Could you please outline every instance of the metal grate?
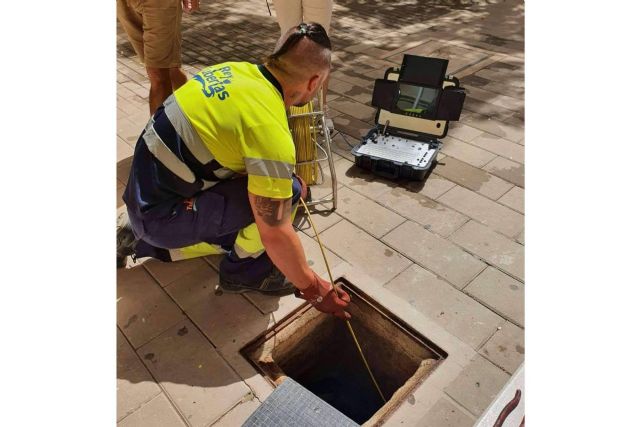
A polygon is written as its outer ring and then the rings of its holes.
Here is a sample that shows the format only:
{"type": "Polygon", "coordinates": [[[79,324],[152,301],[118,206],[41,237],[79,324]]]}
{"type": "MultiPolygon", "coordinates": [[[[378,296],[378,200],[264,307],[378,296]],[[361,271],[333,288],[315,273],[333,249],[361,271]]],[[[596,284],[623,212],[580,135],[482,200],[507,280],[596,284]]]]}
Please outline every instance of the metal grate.
{"type": "Polygon", "coordinates": [[[285,426],[308,427],[355,427],[359,425],[299,384],[291,378],[286,378],[244,423],[241,427],[268,427],[285,426]]]}

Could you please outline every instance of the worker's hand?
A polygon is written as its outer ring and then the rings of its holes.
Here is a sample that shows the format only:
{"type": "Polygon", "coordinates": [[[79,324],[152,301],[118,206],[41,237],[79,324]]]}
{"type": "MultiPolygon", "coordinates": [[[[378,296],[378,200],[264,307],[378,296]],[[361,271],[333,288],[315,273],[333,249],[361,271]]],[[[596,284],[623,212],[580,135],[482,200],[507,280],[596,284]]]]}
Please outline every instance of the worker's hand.
{"type": "Polygon", "coordinates": [[[325,313],[329,313],[343,319],[351,319],[350,314],[345,310],[350,302],[350,297],[341,287],[337,286],[335,291],[330,282],[322,279],[314,273],[315,279],[314,283],[307,288],[296,291],[296,296],[307,300],[318,310],[325,313]]]}
{"type": "Polygon", "coordinates": [[[299,176],[294,174],[294,179],[296,179],[299,181],[301,188],[301,194],[300,198],[305,201],[306,201],[307,193],[307,185],[303,179],[299,176]]]}
{"type": "Polygon", "coordinates": [[[182,0],[183,10],[184,12],[189,13],[199,10],[199,0],[182,0]]]}

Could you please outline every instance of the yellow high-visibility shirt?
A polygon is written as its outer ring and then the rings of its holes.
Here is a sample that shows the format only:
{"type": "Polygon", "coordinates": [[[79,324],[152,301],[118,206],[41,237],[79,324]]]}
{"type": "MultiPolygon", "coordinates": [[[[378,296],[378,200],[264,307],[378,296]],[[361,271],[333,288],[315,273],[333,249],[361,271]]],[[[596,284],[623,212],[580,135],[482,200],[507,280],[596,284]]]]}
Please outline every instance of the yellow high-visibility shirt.
{"type": "Polygon", "coordinates": [[[292,197],[292,175],[296,161],[295,148],[288,125],[286,111],[280,85],[265,67],[245,62],[227,62],[205,68],[173,93],[178,105],[206,147],[221,165],[237,173],[248,174],[248,191],[259,196],[283,199],[292,197]]]}

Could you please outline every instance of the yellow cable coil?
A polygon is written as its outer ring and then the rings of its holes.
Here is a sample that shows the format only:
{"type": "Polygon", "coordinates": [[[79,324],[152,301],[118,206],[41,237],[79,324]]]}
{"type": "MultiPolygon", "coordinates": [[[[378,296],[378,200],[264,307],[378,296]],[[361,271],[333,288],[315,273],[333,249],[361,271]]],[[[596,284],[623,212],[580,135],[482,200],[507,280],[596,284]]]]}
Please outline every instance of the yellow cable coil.
{"type": "MultiPolygon", "coordinates": [[[[301,117],[289,117],[289,123],[296,151],[296,160],[297,164],[295,168],[296,174],[304,180],[307,184],[312,185],[318,183],[318,172],[317,153],[316,143],[317,139],[316,120],[316,116],[305,116],[301,117]],[[299,164],[302,162],[309,162],[314,161],[311,163],[299,164]]],[[[299,114],[309,113],[313,111],[313,101],[301,107],[290,106],[289,116],[293,116],[299,114]]]]}

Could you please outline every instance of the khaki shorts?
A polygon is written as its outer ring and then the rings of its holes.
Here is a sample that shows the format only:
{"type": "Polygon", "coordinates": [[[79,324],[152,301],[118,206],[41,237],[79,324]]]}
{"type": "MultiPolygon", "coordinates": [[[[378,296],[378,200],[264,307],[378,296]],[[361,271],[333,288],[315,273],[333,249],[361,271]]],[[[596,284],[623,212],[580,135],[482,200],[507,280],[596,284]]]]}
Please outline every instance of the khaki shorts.
{"type": "Polygon", "coordinates": [[[181,28],[182,6],[181,0],[117,0],[117,17],[141,61],[146,67],[161,68],[172,68],[181,66],[181,28]]]}

